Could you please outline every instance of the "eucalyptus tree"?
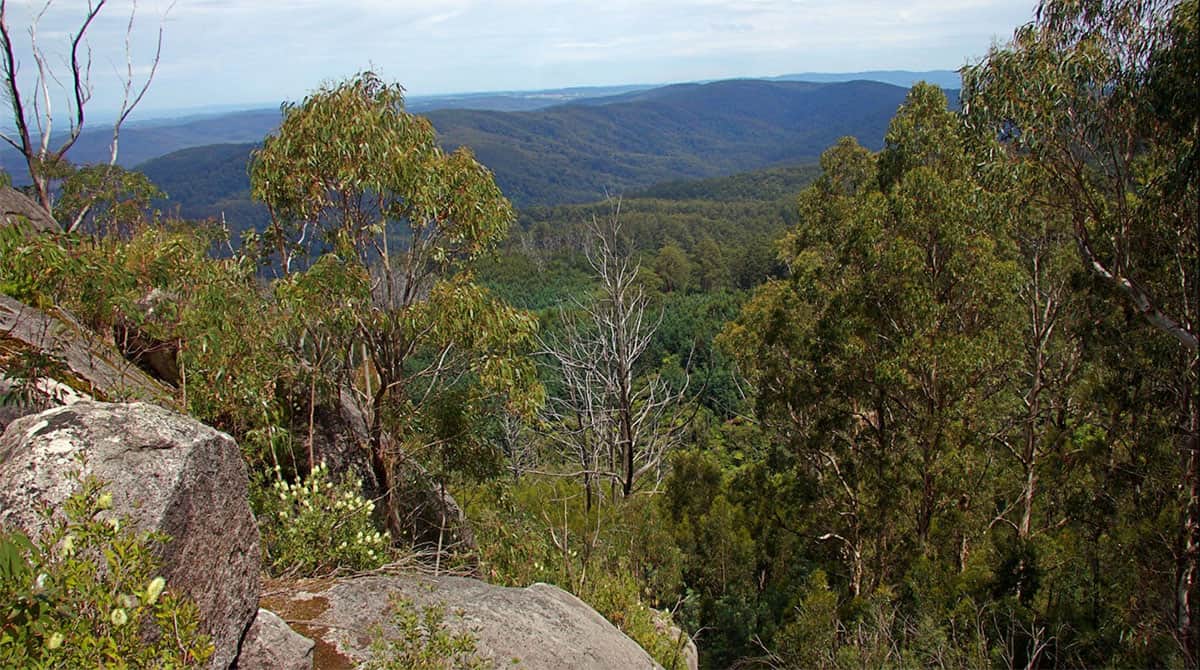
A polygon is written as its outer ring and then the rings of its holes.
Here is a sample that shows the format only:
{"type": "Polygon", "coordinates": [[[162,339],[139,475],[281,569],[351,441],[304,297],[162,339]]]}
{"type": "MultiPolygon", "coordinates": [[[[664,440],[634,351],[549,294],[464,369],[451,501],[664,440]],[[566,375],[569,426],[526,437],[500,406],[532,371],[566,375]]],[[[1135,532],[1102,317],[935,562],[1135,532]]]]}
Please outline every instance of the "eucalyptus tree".
{"type": "Polygon", "coordinates": [[[465,148],[443,153],[430,121],[404,111],[402,88],[367,72],[340,84],[324,86],[297,105],[285,105],[282,126],[253,156],[251,170],[253,196],[267,204],[272,220],[263,238],[285,274],[294,272],[314,254],[336,255],[343,263],[355,264],[362,272],[340,275],[366,284],[348,291],[340,305],[354,321],[353,333],[340,343],[352,363],[359,365],[355,388],[368,422],[372,469],[386,499],[390,528],[399,534],[402,524],[392,503],[398,463],[428,449],[451,461],[455,450],[478,446],[474,423],[499,402],[526,413],[541,402],[541,388],[524,352],[531,349],[536,319],[497,300],[473,281],[472,264],[497,245],[509,229],[514,213],[487,169],[465,148]]]}
{"type": "Polygon", "coordinates": [[[1200,576],[1200,162],[1200,95],[1195,76],[1200,69],[1196,0],[1053,0],[1039,3],[1035,21],[1017,30],[1009,44],[993,49],[981,63],[964,71],[963,107],[968,119],[980,131],[1002,140],[990,161],[1011,163],[1050,186],[1040,192],[1038,206],[1060,213],[1069,223],[1082,265],[1148,324],[1178,345],[1173,359],[1179,442],[1179,524],[1174,575],[1174,623],[1179,643],[1192,662],[1199,656],[1200,626],[1196,609],[1200,576]]]}
{"type": "Polygon", "coordinates": [[[761,288],[723,339],[757,391],[759,415],[778,441],[793,451],[800,474],[813,480],[819,499],[816,539],[839,547],[849,591],[858,596],[900,578],[910,557],[926,556],[941,564],[966,564],[977,534],[971,521],[987,503],[984,446],[996,427],[996,406],[1016,353],[1012,337],[1016,314],[1013,253],[1000,233],[991,195],[976,186],[959,122],[939,89],[921,84],[913,89],[888,130],[885,149],[875,157],[848,138],[822,155],[823,176],[800,196],[800,224],[787,235],[780,249],[792,276],[761,288]]]}

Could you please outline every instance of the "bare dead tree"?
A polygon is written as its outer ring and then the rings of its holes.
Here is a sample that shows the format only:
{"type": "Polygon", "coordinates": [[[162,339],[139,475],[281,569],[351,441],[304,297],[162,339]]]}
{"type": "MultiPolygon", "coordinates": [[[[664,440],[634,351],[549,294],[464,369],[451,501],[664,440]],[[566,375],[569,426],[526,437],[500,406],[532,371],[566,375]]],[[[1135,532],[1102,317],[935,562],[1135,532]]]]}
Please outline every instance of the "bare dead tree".
{"type": "Polygon", "coordinates": [[[575,302],[573,313],[563,309],[564,334],[555,341],[542,341],[544,353],[562,374],[563,391],[548,402],[547,416],[561,428],[552,437],[579,460],[590,509],[596,481],[606,478],[627,497],[640,480],[650,473],[661,473],[665,453],[679,440],[679,430],[668,425],[674,410],[680,406],[686,388],[674,390],[657,374],[638,379],[634,371],[660,323],[649,314],[647,297],[636,279],[640,268],[623,246],[618,201],[604,220],[594,216],[588,228],[592,239],[586,255],[600,285],[599,297],[589,303],[575,302]]]}
{"type": "Polygon", "coordinates": [[[531,428],[526,418],[511,410],[505,409],[499,416],[500,435],[499,439],[500,445],[508,462],[508,467],[515,480],[519,480],[521,475],[535,468],[538,463],[538,452],[529,435],[531,428]]]}
{"type": "MultiPolygon", "coordinates": [[[[87,108],[93,96],[92,72],[93,54],[87,38],[89,31],[108,4],[108,0],[89,0],[77,29],[69,33],[69,49],[65,59],[66,72],[55,70],[38,37],[39,24],[55,0],[47,0],[36,13],[28,30],[30,51],[35,65],[32,82],[22,81],[17,51],[8,17],[6,0],[0,0],[0,71],[3,75],[2,89],[10,104],[14,129],[13,133],[0,133],[0,139],[21,153],[27,167],[37,203],[49,215],[53,214],[53,181],[63,176],[66,156],[77,141],[85,125],[87,108]],[[57,89],[66,89],[67,132],[54,136],[56,116],[54,106],[57,89]]],[[[140,84],[135,81],[132,44],[137,3],[133,0],[124,42],[125,58],[122,101],[113,128],[109,165],[117,163],[119,130],[144,97],[156,73],[161,57],[163,28],[160,22],[155,53],[147,76],[140,84]]],[[[67,227],[74,231],[83,221],[88,211],[85,207],[67,227]]]]}
{"type": "MultiPolygon", "coordinates": [[[[560,308],[564,331],[562,338],[552,342],[543,341],[543,349],[562,376],[563,384],[561,394],[550,398],[543,411],[544,417],[557,428],[551,432],[551,438],[579,464],[585,491],[585,508],[590,511],[596,495],[596,483],[602,479],[616,480],[620,477],[614,466],[610,446],[617,442],[611,413],[606,405],[607,395],[605,385],[599,370],[603,353],[601,339],[591,335],[575,312],[560,308]]],[[[588,307],[576,301],[575,308],[587,313],[588,307]]]]}

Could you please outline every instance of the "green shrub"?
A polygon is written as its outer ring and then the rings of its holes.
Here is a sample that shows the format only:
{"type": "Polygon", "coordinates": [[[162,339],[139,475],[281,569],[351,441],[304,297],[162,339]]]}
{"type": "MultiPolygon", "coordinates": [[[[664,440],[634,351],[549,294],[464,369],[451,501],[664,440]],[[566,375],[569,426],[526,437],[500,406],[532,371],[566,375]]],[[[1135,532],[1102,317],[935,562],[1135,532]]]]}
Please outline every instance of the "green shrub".
{"type": "Polygon", "coordinates": [[[463,502],[476,530],[480,572],[491,582],[512,586],[524,586],[538,581],[553,584],[576,595],[636,642],[665,668],[682,667],[680,653],[685,642],[670,635],[662,621],[666,617],[651,608],[674,604],[673,594],[680,589],[680,558],[655,499],[648,496],[612,499],[587,511],[577,481],[527,477],[516,483],[493,483],[456,492],[456,498],[463,502]]]}
{"type": "Polygon", "coordinates": [[[201,666],[213,652],[209,639],[198,631],[198,612],[194,604],[167,592],[152,549],[166,540],[162,535],[134,532],[117,517],[101,518],[101,513],[111,505],[111,497],[96,480],[86,480],[63,506],[63,518],[46,513],[49,526],[41,536],[32,539],[15,530],[0,530],[0,637],[0,667],[48,668],[123,667],[154,668],[201,666]]]}
{"type": "Polygon", "coordinates": [[[396,558],[388,538],[373,525],[375,503],[362,497],[358,482],[348,475],[337,482],[331,481],[327,465],[320,463],[305,479],[290,483],[284,480],[278,467],[273,476],[261,482],[252,496],[265,550],[264,560],[269,571],[276,576],[320,576],[346,570],[359,571],[377,568],[396,558]]]}
{"type": "MultiPolygon", "coordinates": [[[[150,338],[177,345],[182,384],[179,397],[190,414],[240,439],[256,431],[264,431],[280,422],[281,408],[275,391],[282,379],[284,387],[300,364],[279,344],[292,318],[263,288],[250,261],[243,257],[216,259],[208,255],[217,233],[174,222],[155,226],[139,226],[130,238],[30,235],[11,227],[0,228],[0,291],[35,307],[64,309],[81,324],[100,334],[110,333],[117,323],[133,326],[150,338]],[[137,304],[156,289],[168,297],[149,314],[137,304]]],[[[267,462],[265,454],[252,450],[265,445],[252,441],[242,442],[252,460],[267,462]]]]}
{"type": "Polygon", "coordinates": [[[364,670],[481,670],[489,666],[486,660],[476,656],[476,640],[470,633],[451,633],[445,622],[445,606],[424,606],[419,612],[412,602],[402,597],[393,596],[390,604],[392,612],[391,624],[398,630],[398,635],[387,636],[379,625],[372,629],[371,659],[363,665],[364,670]]]}
{"type": "Polygon", "coordinates": [[[639,645],[656,661],[668,670],[685,667],[681,653],[688,638],[673,636],[667,626],[670,622],[669,615],[654,610],[645,604],[639,591],[639,581],[628,572],[617,571],[612,573],[598,574],[591,577],[577,595],[639,645]]]}

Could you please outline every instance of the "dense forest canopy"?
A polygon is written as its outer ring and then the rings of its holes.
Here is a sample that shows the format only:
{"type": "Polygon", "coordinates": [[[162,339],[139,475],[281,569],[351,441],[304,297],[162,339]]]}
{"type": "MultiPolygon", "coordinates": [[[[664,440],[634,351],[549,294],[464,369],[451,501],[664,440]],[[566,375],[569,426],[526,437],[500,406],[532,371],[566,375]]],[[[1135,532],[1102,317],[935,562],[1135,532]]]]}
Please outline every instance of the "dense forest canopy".
{"type": "MultiPolygon", "coordinates": [[[[508,198],[543,203],[539,190],[497,178],[513,141],[539,147],[535,126],[553,134],[568,117],[597,133],[639,131],[599,105],[529,113],[519,131],[473,131],[443,150],[433,121],[406,112],[400,87],[365,72],[284,107],[282,125],[259,146],[231,145],[174,156],[183,170],[250,158],[249,188],[231,181],[220,188],[254,200],[261,223],[176,221],[149,208],[161,192],[144,176],[113,166],[59,171],[55,215],[81,221],[76,233],[33,235],[16,226],[0,229],[0,291],[32,305],[62,307],[98,333],[133,332],[171,347],[180,375],[170,381],[188,412],[236,436],[259,483],[258,510],[274,574],[371,569],[402,558],[465,569],[504,585],[548,581],[576,593],[670,667],[681,658],[664,616],[696,639],[702,668],[958,667],[987,668],[1195,667],[1200,655],[1200,42],[1196,0],[1052,0],[1038,4],[1034,20],[964,71],[960,106],[933,84],[909,89],[875,147],[843,136],[808,164],[809,142],[727,128],[717,149],[775,143],[784,166],[724,177],[636,186],[626,197],[582,205],[573,186],[561,200],[514,209],[508,198]],[[354,520],[374,544],[324,547],[296,540],[289,529],[335,525],[318,511],[293,523],[275,493],[338,485],[338,496],[374,498],[381,512],[354,520]],[[453,493],[474,528],[474,545],[419,532],[405,509],[414,463],[439,494],[453,493]],[[361,417],[367,435],[360,454],[320,467],[319,423],[340,412],[361,417]],[[167,309],[140,308],[153,293],[171,296],[167,309]]],[[[583,162],[593,136],[548,139],[572,169],[613,176],[605,155],[583,162]]],[[[732,85],[630,93],[630,103],[669,105],[685,96],[744,90],[732,85]]],[[[0,349],[6,376],[32,378],[48,362],[0,349]]],[[[681,131],[658,136],[663,161],[689,136],[681,131]]],[[[737,153],[701,177],[741,166],[737,153]]],[[[445,128],[475,113],[443,115],[445,128]]]]}

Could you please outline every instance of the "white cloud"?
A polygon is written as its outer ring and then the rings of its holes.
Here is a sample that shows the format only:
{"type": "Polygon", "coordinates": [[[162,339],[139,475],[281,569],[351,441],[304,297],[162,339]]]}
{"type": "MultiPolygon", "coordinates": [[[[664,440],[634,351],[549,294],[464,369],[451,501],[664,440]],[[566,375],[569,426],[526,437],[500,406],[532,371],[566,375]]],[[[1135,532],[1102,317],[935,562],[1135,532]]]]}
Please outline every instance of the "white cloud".
{"type": "MultiPolygon", "coordinates": [[[[778,74],[786,72],[953,68],[982,55],[994,37],[1003,39],[1031,16],[1034,0],[827,0],[419,0],[139,0],[133,59],[139,66],[148,63],[159,24],[165,28],[163,63],[146,107],[172,107],[299,98],[320,83],[372,66],[418,93],[508,89],[778,74]]],[[[123,38],[132,0],[113,0],[90,34],[99,74],[124,69],[123,38]]],[[[65,34],[77,27],[82,5],[79,0],[58,0],[43,19],[40,33],[45,43],[65,43],[65,34]]],[[[38,1],[10,2],[10,22],[21,36],[38,1]]],[[[97,76],[97,106],[112,105],[102,84],[97,76]]]]}

